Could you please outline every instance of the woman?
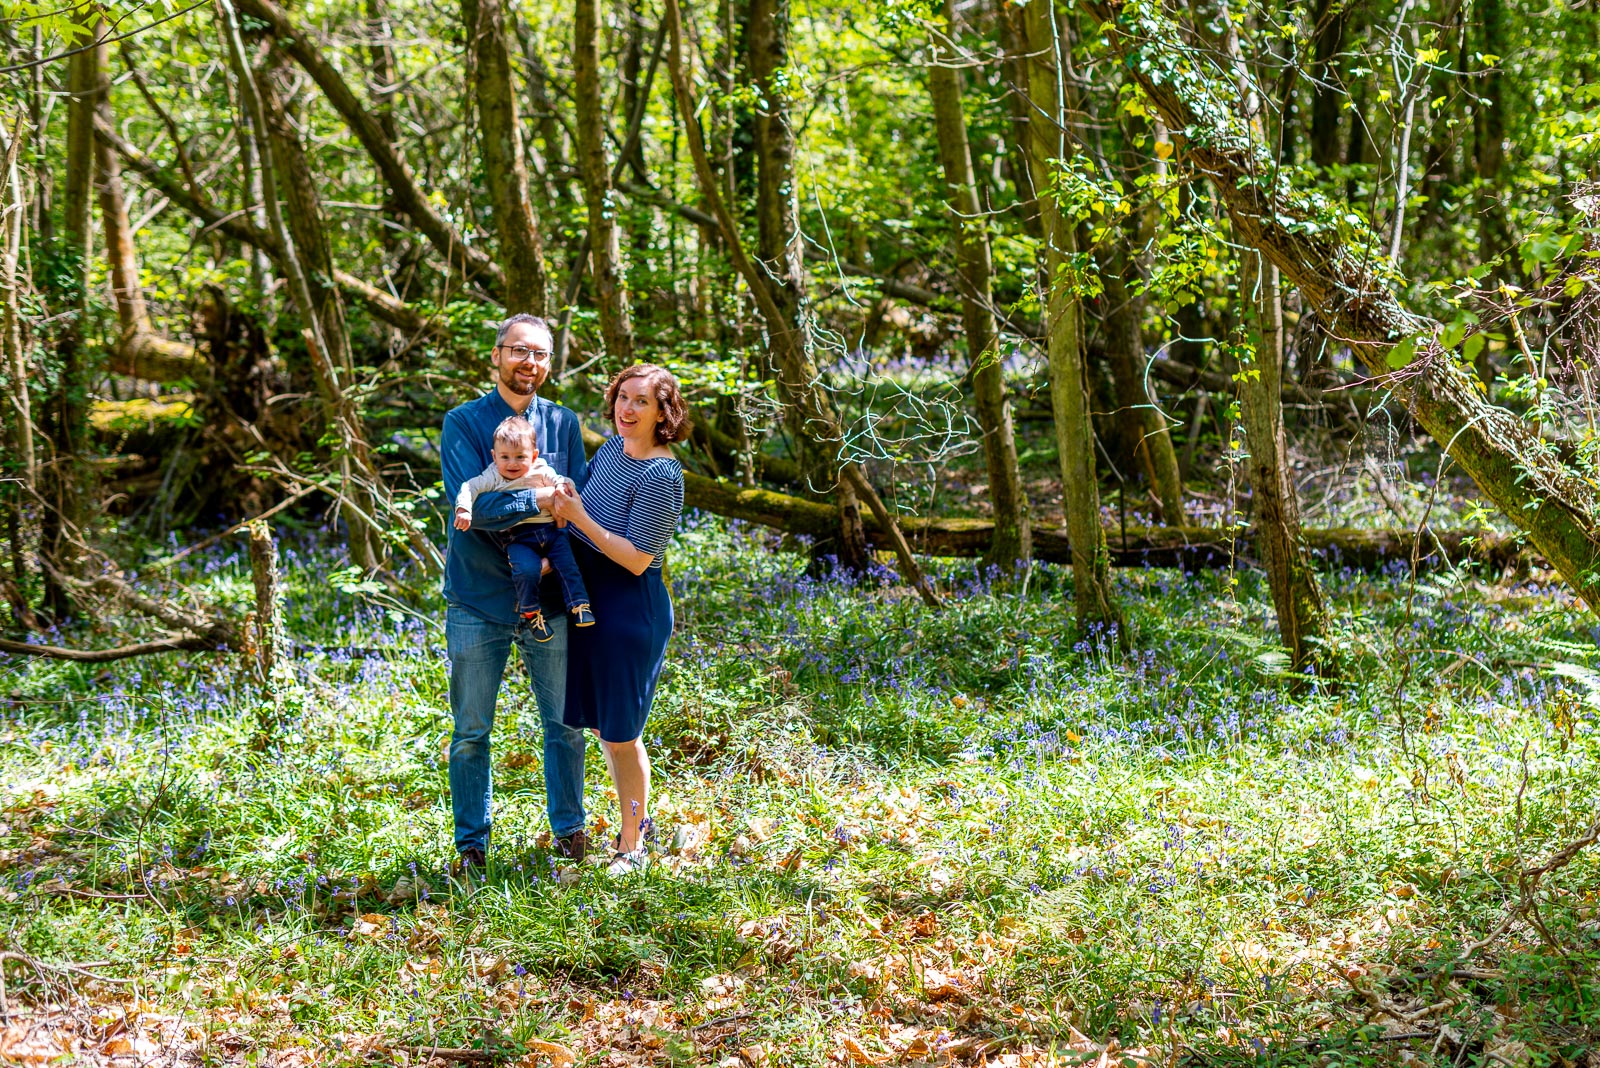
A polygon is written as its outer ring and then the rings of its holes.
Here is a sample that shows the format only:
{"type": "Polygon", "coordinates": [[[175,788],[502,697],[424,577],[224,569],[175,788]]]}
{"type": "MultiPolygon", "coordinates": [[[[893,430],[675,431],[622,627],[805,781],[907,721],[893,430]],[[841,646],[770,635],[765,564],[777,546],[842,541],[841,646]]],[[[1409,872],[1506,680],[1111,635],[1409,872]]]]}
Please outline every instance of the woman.
{"type": "Polygon", "coordinates": [[[617,431],[594,455],[582,495],[563,492],[550,505],[555,517],[567,520],[575,556],[589,591],[595,625],[569,631],[566,725],[597,731],[623,813],[611,867],[614,872],[634,871],[645,864],[644,834],[649,818],[650,761],[641,739],[673,626],[673,608],[661,574],[664,552],[677,527],[683,506],[684,475],[668,446],[688,436],[687,409],[674,376],[659,366],[639,363],[617,374],[605,393],[605,412],[617,431]]]}

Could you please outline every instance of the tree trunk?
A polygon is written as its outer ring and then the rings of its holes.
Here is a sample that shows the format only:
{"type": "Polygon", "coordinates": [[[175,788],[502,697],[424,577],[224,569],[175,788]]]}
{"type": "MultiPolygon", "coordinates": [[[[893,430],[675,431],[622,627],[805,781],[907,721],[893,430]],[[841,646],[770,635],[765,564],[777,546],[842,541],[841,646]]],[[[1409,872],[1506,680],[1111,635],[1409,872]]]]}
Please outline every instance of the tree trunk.
{"type": "MultiPolygon", "coordinates": [[[[729,257],[751,291],[765,321],[771,346],[776,351],[781,387],[795,413],[794,424],[806,435],[798,440],[840,445],[843,436],[831,403],[794,321],[786,317],[766,274],[760,273],[745,251],[736,222],[720,194],[695,111],[695,101],[683,63],[683,29],[677,0],[665,0],[663,17],[670,28],[669,67],[676,100],[684,125],[697,179],[703,195],[713,212],[729,257]]],[[[846,460],[839,465],[838,484],[866,504],[893,544],[903,577],[931,607],[941,603],[920,570],[900,528],[862,472],[859,464],[846,460]]]]}
{"type": "Polygon", "coordinates": [[[1110,580],[1107,547],[1099,516],[1100,507],[1083,340],[1075,224],[1063,215],[1056,197],[1045,192],[1053,188],[1051,161],[1070,158],[1065,92],[1066,44],[1050,3],[1035,3],[1025,8],[1028,90],[1031,103],[1028,152],[1034,189],[1041,191],[1038,203],[1044,246],[1044,283],[1047,287],[1045,318],[1052,404],[1062,481],[1064,513],[1072,545],[1075,609],[1080,628],[1117,625],[1124,643],[1127,638],[1110,580]]]}
{"type": "MultiPolygon", "coordinates": [[[[1151,360],[1145,349],[1144,324],[1147,301],[1145,293],[1151,250],[1156,245],[1162,207],[1157,200],[1149,197],[1146,206],[1121,222],[1121,236],[1104,255],[1100,272],[1105,288],[1106,311],[1104,326],[1126,456],[1144,471],[1157,513],[1170,526],[1184,523],[1182,479],[1167,420],[1147,379],[1151,360]]],[[[1164,187],[1168,179],[1167,155],[1171,152],[1171,137],[1159,119],[1149,125],[1156,150],[1149,152],[1142,148],[1146,129],[1128,114],[1119,114],[1121,146],[1116,168],[1125,188],[1137,188],[1147,166],[1156,182],[1164,187]]]]}
{"type": "Polygon", "coordinates": [[[32,380],[22,339],[18,269],[28,203],[25,198],[19,162],[26,140],[26,129],[9,124],[10,115],[0,115],[0,364],[7,377],[6,402],[12,472],[28,489],[35,486],[35,458],[30,390],[32,380]]]}
{"type": "MultiPolygon", "coordinates": [[[[749,78],[762,103],[754,111],[758,252],[765,289],[776,306],[788,344],[771,346],[778,357],[778,382],[784,398],[784,417],[802,466],[816,485],[833,485],[846,496],[852,491],[838,458],[843,436],[830,398],[826,395],[813,357],[814,345],[809,314],[804,308],[803,243],[799,233],[794,162],[795,141],[789,121],[786,88],[775,80],[787,69],[788,0],[750,0],[746,34],[749,78]]],[[[863,574],[868,565],[859,509],[842,508],[838,560],[848,569],[863,574]]]]}
{"type": "MultiPolygon", "coordinates": [[[[1510,237],[1503,209],[1496,194],[1504,158],[1505,112],[1502,58],[1480,72],[1474,109],[1474,154],[1478,181],[1477,210],[1480,240],[1479,261],[1486,263],[1510,251],[1510,237]]],[[[1506,57],[1513,47],[1507,39],[1507,22],[1504,0],[1480,0],[1477,9],[1481,22],[1480,54],[1506,57]]]]}
{"type": "Polygon", "coordinates": [[[1143,470],[1162,521],[1172,525],[1183,525],[1182,482],[1167,423],[1151,397],[1143,374],[1146,357],[1143,338],[1144,297],[1128,288],[1126,245],[1119,245],[1101,272],[1107,310],[1104,323],[1106,349],[1116,393],[1119,433],[1124,438],[1126,455],[1143,470]]]}
{"type": "Polygon", "coordinates": [[[488,189],[498,238],[499,257],[504,279],[502,298],[507,312],[545,315],[547,282],[540,231],[528,193],[528,175],[517,103],[518,93],[512,78],[507,21],[514,17],[500,0],[462,0],[462,16],[468,35],[470,80],[474,88],[485,183],[488,189]]]}
{"type": "Polygon", "coordinates": [[[1398,400],[1474,479],[1483,494],[1518,527],[1593,609],[1600,607],[1600,492],[1571,470],[1519,415],[1487,402],[1473,377],[1430,337],[1439,325],[1402,307],[1367,251],[1346,245],[1332,228],[1322,226],[1323,207],[1314,199],[1295,192],[1283,181],[1260,178],[1275,173],[1259,143],[1233,129],[1214,101],[1200,99],[1189,82],[1156,78],[1187,48],[1186,37],[1168,17],[1146,13],[1125,20],[1120,0],[1083,0],[1087,9],[1107,28],[1109,43],[1173,130],[1194,129],[1206,135],[1183,143],[1183,153],[1199,174],[1211,180],[1228,207],[1238,239],[1260,250],[1298,290],[1330,334],[1345,343],[1368,371],[1389,381],[1398,400]],[[1422,336],[1404,376],[1394,376],[1387,359],[1398,342],[1422,336]]]}
{"type": "MultiPolygon", "coordinates": [[[[644,59],[645,21],[638,0],[628,0],[624,6],[627,23],[623,53],[619,63],[619,74],[621,83],[621,110],[623,115],[631,118],[637,111],[647,105],[650,89],[649,78],[641,78],[644,59]]],[[[651,181],[644,159],[641,141],[629,140],[618,155],[618,164],[631,170],[639,181],[647,183],[651,181]]]]}
{"type": "Polygon", "coordinates": [[[23,539],[23,513],[28,494],[37,490],[30,390],[32,378],[22,340],[18,264],[28,203],[25,198],[18,162],[26,140],[27,128],[21,124],[11,124],[9,115],[0,114],[0,368],[4,374],[4,438],[11,452],[0,469],[10,482],[0,491],[5,517],[5,535],[9,548],[10,585],[5,594],[14,620],[21,622],[32,614],[23,593],[28,569],[23,539]]]}
{"type": "MultiPolygon", "coordinates": [[[[94,139],[95,180],[101,212],[106,251],[110,267],[112,300],[118,315],[120,333],[112,349],[111,369],[116,373],[163,382],[186,378],[202,382],[209,377],[209,365],[191,345],[170,341],[157,335],[151,321],[140,281],[140,272],[127,212],[119,160],[111,145],[102,138],[94,139]]],[[[110,86],[108,69],[102,64],[97,68],[96,117],[109,128],[115,125],[109,97],[110,86]]]]}
{"type": "Polygon", "coordinates": [[[1263,270],[1259,254],[1249,249],[1242,254],[1239,301],[1255,320],[1253,360],[1239,371],[1239,397],[1247,452],[1246,471],[1252,490],[1257,539],[1276,610],[1281,641],[1290,654],[1293,671],[1329,674],[1334,667],[1321,644],[1327,628],[1327,615],[1312,564],[1301,539],[1297,495],[1288,459],[1281,403],[1281,374],[1284,334],[1278,269],[1268,263],[1263,270]]]}
{"type": "Polygon", "coordinates": [[[1341,116],[1345,95],[1340,91],[1337,74],[1333,65],[1343,47],[1346,24],[1345,0],[1315,0],[1313,6],[1311,86],[1312,98],[1309,141],[1311,162],[1320,167],[1330,167],[1342,163],[1341,116]]]}
{"type": "Polygon", "coordinates": [[[946,0],[947,39],[935,30],[933,60],[928,72],[940,156],[955,233],[956,255],[962,290],[962,311],[976,411],[982,435],[989,496],[997,529],[987,561],[1009,572],[1031,557],[1029,505],[1021,480],[1010,406],[1005,384],[991,293],[992,263],[988,229],[976,186],[963,108],[956,52],[950,45],[958,31],[954,0],[946,0]]]}
{"type": "Polygon", "coordinates": [[[1035,239],[1041,239],[1039,211],[1029,155],[1032,108],[1029,97],[1028,49],[1025,5],[996,0],[995,20],[999,39],[1003,52],[1001,68],[1007,85],[1006,99],[1009,134],[1005,139],[1007,147],[1007,165],[1010,171],[1024,232],[1035,239]]]}
{"type": "Polygon", "coordinates": [[[570,199],[570,188],[567,181],[572,169],[566,153],[566,133],[558,118],[555,104],[550,91],[549,74],[530,37],[522,41],[529,95],[534,110],[534,125],[542,145],[546,172],[549,177],[548,185],[552,195],[570,199]]]}
{"type": "MultiPolygon", "coordinates": [[[[1334,528],[1301,532],[1308,551],[1328,566],[1378,571],[1398,561],[1409,564],[1414,556],[1424,569],[1476,561],[1496,572],[1528,559],[1518,536],[1483,530],[1427,530],[1419,536],[1416,530],[1334,528]]],[[[1239,532],[1197,527],[1119,527],[1104,532],[1111,561],[1121,567],[1229,568],[1243,557],[1262,557],[1268,550],[1258,527],[1239,532]]],[[[685,472],[685,505],[689,507],[807,537],[830,537],[838,528],[837,505],[685,472]]],[[[907,539],[919,552],[942,557],[981,557],[988,553],[995,527],[988,520],[909,518],[903,521],[907,539]]],[[[1035,559],[1060,564],[1072,563],[1072,543],[1065,526],[1035,523],[1035,559]]],[[[873,517],[866,517],[865,530],[870,548],[891,548],[893,542],[873,517]]]]}
{"type": "MultiPolygon", "coordinates": [[[[1250,328],[1249,362],[1235,373],[1248,456],[1246,466],[1269,584],[1277,613],[1281,641],[1290,654],[1293,671],[1332,674],[1336,666],[1322,653],[1328,619],[1314,571],[1301,543],[1297,495],[1289,466],[1281,406],[1284,336],[1282,295],[1278,267],[1264,263],[1258,254],[1246,250],[1241,265],[1239,304],[1242,324],[1250,328]]],[[[1226,0],[1218,0],[1218,24],[1224,28],[1221,43],[1231,69],[1251,140],[1262,146],[1261,156],[1272,152],[1264,104],[1242,52],[1237,27],[1226,0]]]]}
{"type": "Polygon", "coordinates": [[[335,457],[341,477],[339,491],[349,533],[351,561],[369,572],[382,566],[387,556],[378,522],[381,487],[362,423],[361,412],[346,390],[355,373],[343,305],[338,291],[332,284],[333,264],[315,178],[276,82],[279,72],[270,68],[256,75],[265,113],[265,124],[281,209],[286,218],[288,237],[281,240],[287,256],[298,257],[297,302],[308,325],[304,331],[327,421],[336,430],[339,443],[335,457]]]}
{"type": "MultiPolygon", "coordinates": [[[[575,72],[574,88],[581,167],[587,202],[591,272],[603,340],[611,366],[621,369],[633,363],[634,344],[627,288],[621,258],[617,208],[604,142],[605,126],[599,75],[599,0],[575,0],[573,61],[575,72]]],[[[632,139],[624,148],[637,146],[632,139]]]]}
{"type": "Polygon", "coordinates": [[[88,311],[87,276],[91,254],[94,152],[93,143],[96,99],[108,50],[103,39],[110,33],[103,19],[97,19],[92,29],[93,44],[68,58],[67,137],[61,244],[62,267],[54,273],[53,313],[63,316],[56,343],[60,369],[55,396],[51,398],[46,424],[53,454],[41,470],[39,485],[45,506],[41,520],[41,555],[56,566],[45,570],[45,608],[58,620],[71,616],[74,606],[69,589],[57,579],[57,570],[70,570],[67,534],[83,517],[92,491],[90,470],[81,457],[87,421],[87,372],[83,350],[88,311]]]}
{"type": "Polygon", "coordinates": [[[362,425],[360,411],[344,390],[353,365],[341,302],[330,284],[334,273],[317,191],[300,140],[275,84],[282,69],[252,70],[248,64],[231,0],[219,0],[232,64],[255,129],[264,133],[261,146],[263,199],[294,302],[301,312],[304,336],[326,417],[335,441],[339,480],[333,489],[347,523],[352,562],[368,572],[384,565],[386,554],[378,519],[383,494],[362,425]]]}

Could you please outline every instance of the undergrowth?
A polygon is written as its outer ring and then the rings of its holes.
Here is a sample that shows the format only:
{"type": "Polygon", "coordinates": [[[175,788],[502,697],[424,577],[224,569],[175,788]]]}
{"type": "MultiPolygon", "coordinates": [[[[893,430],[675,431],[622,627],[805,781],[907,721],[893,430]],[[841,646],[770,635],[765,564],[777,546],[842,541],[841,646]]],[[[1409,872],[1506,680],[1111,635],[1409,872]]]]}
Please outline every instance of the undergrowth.
{"type": "MultiPolygon", "coordinates": [[[[369,1063],[374,1052],[435,1045],[541,1056],[559,1045],[591,1063],[740,1059],[752,1065],[1007,1058],[1080,1062],[1103,1049],[1151,1062],[1581,1064],[1600,1035],[1600,866],[1588,851],[1530,885],[1517,880],[1589,826],[1596,794],[1594,624],[1560,589],[1456,575],[1325,574],[1341,682],[1293,679],[1274,640],[1269,598],[1250,572],[1123,571],[1117,578],[1134,634],[1126,656],[1111,635],[1074,632],[1068,573],[1045,565],[1004,577],[959,561],[941,565],[948,605],[934,614],[885,577],[855,582],[813,575],[762,533],[703,519],[681,533],[668,564],[680,626],[647,737],[655,760],[659,841],[651,870],[621,879],[556,864],[547,850],[537,721],[520,667],[509,670],[495,740],[495,829],[487,881],[468,890],[445,872],[452,837],[442,750],[449,731],[440,606],[351,593],[333,552],[307,540],[283,546],[293,679],[274,699],[235,657],[169,654],[95,667],[16,657],[1,660],[0,918],[12,1004],[139,1008],[200,1059],[221,1063],[256,1051],[313,1050],[316,1063],[369,1063]]],[[[226,547],[187,559],[168,582],[214,603],[248,604],[248,562],[226,547]]],[[[597,840],[617,814],[593,746],[587,793],[597,840]]]]}

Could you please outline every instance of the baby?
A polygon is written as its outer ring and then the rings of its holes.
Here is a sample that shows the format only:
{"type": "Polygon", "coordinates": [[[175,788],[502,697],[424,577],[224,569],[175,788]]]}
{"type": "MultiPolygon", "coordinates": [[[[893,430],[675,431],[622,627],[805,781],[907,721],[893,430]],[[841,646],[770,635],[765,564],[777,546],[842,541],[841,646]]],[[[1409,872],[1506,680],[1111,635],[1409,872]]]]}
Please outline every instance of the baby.
{"type": "MultiPolygon", "coordinates": [[[[566,608],[578,628],[595,624],[588,596],[565,531],[555,525],[554,517],[543,511],[506,530],[487,533],[507,554],[518,601],[518,611],[539,643],[549,641],[553,636],[540,608],[539,587],[543,562],[547,560],[559,579],[566,608]]],[[[462,532],[470,528],[474,498],[481,493],[572,484],[538,456],[533,423],[517,415],[504,420],[494,431],[494,462],[460,487],[455,506],[454,527],[462,532]]]]}

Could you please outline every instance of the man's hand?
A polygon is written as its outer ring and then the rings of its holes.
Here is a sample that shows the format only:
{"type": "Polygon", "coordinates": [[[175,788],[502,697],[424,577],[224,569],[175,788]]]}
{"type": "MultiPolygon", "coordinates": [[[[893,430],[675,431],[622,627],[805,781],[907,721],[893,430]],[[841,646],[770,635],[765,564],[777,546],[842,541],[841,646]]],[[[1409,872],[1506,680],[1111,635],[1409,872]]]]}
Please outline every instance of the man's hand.
{"type": "Polygon", "coordinates": [[[457,530],[464,531],[470,529],[471,523],[471,517],[469,512],[463,509],[456,509],[453,525],[457,530]]]}

